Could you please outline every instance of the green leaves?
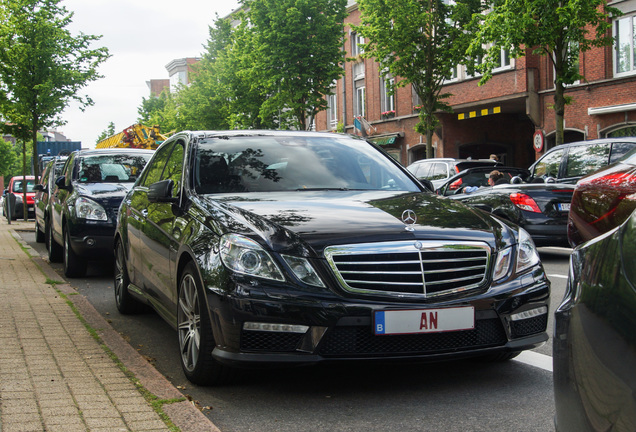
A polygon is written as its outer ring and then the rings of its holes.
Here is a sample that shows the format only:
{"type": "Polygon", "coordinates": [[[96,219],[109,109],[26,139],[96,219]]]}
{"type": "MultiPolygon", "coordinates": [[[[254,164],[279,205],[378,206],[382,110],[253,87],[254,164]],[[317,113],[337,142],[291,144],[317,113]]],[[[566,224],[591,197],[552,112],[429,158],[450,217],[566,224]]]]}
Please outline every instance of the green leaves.
{"type": "MultiPolygon", "coordinates": [[[[100,78],[96,68],[109,57],[108,49],[104,48],[92,48],[93,43],[99,40],[100,36],[80,34],[74,37],[66,27],[70,24],[73,15],[60,5],[61,0],[0,0],[0,45],[4,48],[0,54],[0,114],[11,126],[9,132],[19,139],[32,142],[35,151],[38,130],[63,124],[60,115],[72,99],[82,107],[92,105],[91,99],[78,93],[89,82],[100,78]]],[[[34,160],[34,169],[37,176],[38,165],[34,160]]],[[[0,126],[5,130],[9,129],[3,122],[0,126]]]]}

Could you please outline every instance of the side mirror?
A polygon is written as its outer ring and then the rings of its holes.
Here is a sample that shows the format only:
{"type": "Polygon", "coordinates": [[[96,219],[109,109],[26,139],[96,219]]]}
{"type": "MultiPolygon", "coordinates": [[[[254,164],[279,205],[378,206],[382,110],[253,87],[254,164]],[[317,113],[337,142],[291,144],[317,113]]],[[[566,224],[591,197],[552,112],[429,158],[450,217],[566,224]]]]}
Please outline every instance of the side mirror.
{"type": "Polygon", "coordinates": [[[432,192],[435,192],[435,188],[433,184],[430,180],[426,179],[419,179],[419,182],[428,190],[432,192]]]}
{"type": "Polygon", "coordinates": [[[56,178],[55,183],[55,184],[59,189],[71,191],[72,190],[72,186],[71,185],[67,186],[65,183],[66,181],[66,177],[64,176],[60,176],[56,178]]]}
{"type": "Polygon", "coordinates": [[[148,197],[149,202],[154,203],[175,203],[179,200],[172,196],[174,186],[174,182],[170,179],[166,179],[152,184],[149,186],[148,197]]]}
{"type": "Polygon", "coordinates": [[[45,190],[44,186],[41,184],[36,184],[33,188],[34,191],[37,192],[44,192],[45,190]]]}

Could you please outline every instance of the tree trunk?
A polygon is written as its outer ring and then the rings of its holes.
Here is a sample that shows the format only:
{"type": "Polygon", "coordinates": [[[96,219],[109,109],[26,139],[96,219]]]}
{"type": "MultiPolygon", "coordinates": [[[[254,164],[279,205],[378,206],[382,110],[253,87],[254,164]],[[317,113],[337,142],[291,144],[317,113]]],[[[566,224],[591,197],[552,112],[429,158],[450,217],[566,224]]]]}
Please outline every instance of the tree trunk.
{"type": "Polygon", "coordinates": [[[562,84],[559,82],[555,84],[554,106],[555,116],[555,128],[556,132],[555,139],[555,145],[563,144],[564,140],[564,125],[565,103],[564,88],[562,84]]]}

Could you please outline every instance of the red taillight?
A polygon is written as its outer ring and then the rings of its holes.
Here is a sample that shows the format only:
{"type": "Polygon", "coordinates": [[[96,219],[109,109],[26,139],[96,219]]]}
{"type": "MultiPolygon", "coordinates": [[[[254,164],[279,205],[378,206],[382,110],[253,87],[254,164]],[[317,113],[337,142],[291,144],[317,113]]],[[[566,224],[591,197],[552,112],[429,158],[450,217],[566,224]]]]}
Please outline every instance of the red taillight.
{"type": "Polygon", "coordinates": [[[462,184],[462,179],[459,179],[451,184],[450,183],[449,189],[452,190],[456,190],[460,188],[462,184]]]}
{"type": "Polygon", "coordinates": [[[510,198],[514,205],[518,207],[523,210],[538,213],[542,213],[540,209],[534,199],[529,196],[525,194],[519,193],[510,193],[510,198]]]}

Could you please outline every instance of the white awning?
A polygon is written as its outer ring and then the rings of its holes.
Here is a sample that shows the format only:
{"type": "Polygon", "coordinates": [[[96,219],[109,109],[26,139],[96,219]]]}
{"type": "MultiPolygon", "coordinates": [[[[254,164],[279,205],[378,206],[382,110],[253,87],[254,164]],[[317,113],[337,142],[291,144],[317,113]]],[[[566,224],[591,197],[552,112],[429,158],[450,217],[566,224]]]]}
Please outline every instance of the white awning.
{"type": "Polygon", "coordinates": [[[631,104],[614,105],[602,107],[592,107],[588,108],[588,115],[597,115],[615,113],[621,112],[632,111],[636,110],[636,103],[629,103],[631,104]]]}

